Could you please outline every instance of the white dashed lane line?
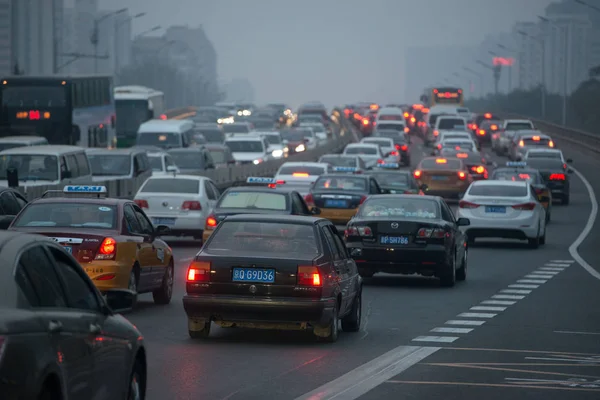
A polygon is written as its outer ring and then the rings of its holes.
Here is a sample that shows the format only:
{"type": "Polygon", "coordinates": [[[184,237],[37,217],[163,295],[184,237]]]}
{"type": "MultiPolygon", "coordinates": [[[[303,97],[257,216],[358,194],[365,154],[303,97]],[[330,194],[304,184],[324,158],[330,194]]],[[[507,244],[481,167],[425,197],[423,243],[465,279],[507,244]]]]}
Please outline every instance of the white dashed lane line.
{"type": "Polygon", "coordinates": [[[412,341],[421,342],[428,342],[447,343],[451,343],[458,339],[459,339],[459,337],[439,336],[420,336],[418,337],[413,339],[412,341]]]}
{"type": "Polygon", "coordinates": [[[483,325],[486,321],[483,321],[463,320],[450,320],[445,322],[446,325],[454,325],[473,326],[479,326],[483,325]]]}
{"type": "MultiPolygon", "coordinates": [[[[547,280],[540,280],[524,279],[520,279],[522,280],[517,280],[517,283],[522,284],[522,283],[527,284],[542,284],[547,282],[547,280]]],[[[510,285],[509,286],[510,288],[510,285]]]]}
{"type": "Polygon", "coordinates": [[[445,333],[464,334],[469,333],[474,330],[472,329],[474,328],[462,328],[442,327],[438,327],[433,329],[429,332],[440,333],[445,333]]]}
{"type": "Polygon", "coordinates": [[[511,301],[493,300],[486,300],[481,302],[481,304],[500,305],[505,305],[510,306],[508,305],[513,305],[517,302],[515,301],[511,301]]]}

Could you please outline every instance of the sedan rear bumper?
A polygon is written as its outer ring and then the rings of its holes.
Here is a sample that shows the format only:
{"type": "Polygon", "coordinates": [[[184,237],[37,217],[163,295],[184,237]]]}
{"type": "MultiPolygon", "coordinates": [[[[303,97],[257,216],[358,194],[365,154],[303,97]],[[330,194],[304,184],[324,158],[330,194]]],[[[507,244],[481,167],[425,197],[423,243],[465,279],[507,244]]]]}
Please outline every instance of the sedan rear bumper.
{"type": "Polygon", "coordinates": [[[443,245],[428,245],[421,248],[404,248],[396,246],[388,248],[384,246],[370,246],[366,248],[359,245],[355,247],[354,243],[346,247],[356,263],[359,271],[378,272],[382,272],[394,274],[410,274],[417,273],[427,275],[434,275],[441,271],[447,263],[449,257],[449,253],[443,245]]]}

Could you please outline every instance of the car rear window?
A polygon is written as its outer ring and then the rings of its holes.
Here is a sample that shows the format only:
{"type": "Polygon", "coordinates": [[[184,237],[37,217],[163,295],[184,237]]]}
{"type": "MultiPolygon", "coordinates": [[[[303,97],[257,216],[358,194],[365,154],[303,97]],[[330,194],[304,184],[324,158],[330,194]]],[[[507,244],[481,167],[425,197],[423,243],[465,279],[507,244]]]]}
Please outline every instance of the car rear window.
{"type": "Polygon", "coordinates": [[[370,174],[374,177],[381,187],[390,188],[398,188],[403,189],[409,187],[410,183],[408,175],[400,173],[382,173],[380,174],[370,174]]]}
{"type": "Polygon", "coordinates": [[[294,224],[289,222],[253,222],[231,221],[224,220],[213,234],[210,241],[205,245],[205,249],[209,251],[228,253],[235,252],[247,254],[263,254],[270,257],[275,255],[289,258],[308,255],[313,256],[319,254],[319,249],[316,239],[314,226],[294,224]]]}
{"type": "Polygon", "coordinates": [[[389,114],[385,115],[379,115],[378,118],[379,121],[404,121],[404,119],[402,115],[392,114],[389,114]]]}
{"type": "Polygon", "coordinates": [[[199,194],[200,183],[199,180],[176,178],[150,178],[142,188],[140,192],[165,193],[176,193],[199,194]]]}
{"type": "Polygon", "coordinates": [[[445,129],[465,128],[465,123],[463,119],[456,119],[444,118],[439,120],[438,129],[442,130],[445,129]]]}
{"type": "Polygon", "coordinates": [[[533,151],[527,153],[527,159],[538,158],[542,158],[557,159],[562,160],[562,154],[559,152],[555,152],[533,151]]]}
{"type": "Polygon", "coordinates": [[[223,124],[223,129],[225,133],[246,133],[250,132],[248,125],[244,124],[238,124],[240,125],[234,124],[223,124]]]}
{"type": "Polygon", "coordinates": [[[116,206],[96,203],[62,203],[51,202],[45,203],[29,204],[12,224],[16,227],[37,227],[70,228],[116,229],[117,221],[117,211],[116,206]]]}
{"type": "Polygon", "coordinates": [[[367,183],[366,179],[358,177],[336,177],[331,176],[327,177],[322,177],[317,180],[314,185],[314,189],[319,190],[325,190],[329,189],[334,190],[343,190],[363,192],[367,191],[367,183]]]}
{"type": "Polygon", "coordinates": [[[527,159],[527,166],[534,169],[543,170],[563,169],[563,165],[562,160],[558,159],[548,158],[536,158],[534,159],[527,159]]]}
{"type": "Polygon", "coordinates": [[[378,153],[377,149],[372,147],[360,147],[356,146],[358,147],[349,147],[345,149],[344,153],[347,154],[352,154],[371,155],[377,155],[378,153]]]}
{"type": "Polygon", "coordinates": [[[404,132],[405,127],[404,123],[388,123],[382,122],[378,124],[379,128],[387,130],[394,130],[400,132],[404,132]]]}
{"type": "Polygon", "coordinates": [[[468,195],[479,196],[502,197],[522,197],[527,196],[527,187],[523,185],[524,186],[500,185],[475,185],[470,188],[468,195]]]}
{"type": "Polygon", "coordinates": [[[287,204],[287,197],[286,195],[274,192],[270,193],[258,192],[228,191],[230,192],[225,193],[217,205],[217,207],[224,208],[255,209],[284,211],[288,209],[287,204]]]}
{"type": "Polygon", "coordinates": [[[300,175],[317,176],[322,175],[325,171],[323,167],[307,166],[282,166],[277,173],[277,175],[293,175],[295,174],[300,175]]]}
{"type": "Polygon", "coordinates": [[[532,124],[528,123],[507,123],[505,129],[506,130],[514,130],[512,131],[521,130],[529,130],[533,129],[533,128],[532,124]]]}
{"type": "Polygon", "coordinates": [[[222,131],[218,129],[214,129],[198,128],[198,132],[202,134],[208,143],[219,143],[219,144],[224,142],[224,135],[222,131]]]}
{"type": "Polygon", "coordinates": [[[405,137],[403,133],[395,130],[377,130],[375,133],[376,136],[388,138],[392,139],[396,141],[405,141],[405,137]]]}
{"type": "Polygon", "coordinates": [[[526,181],[532,184],[540,184],[539,175],[535,173],[523,171],[523,172],[510,171],[495,171],[490,179],[496,180],[515,181],[526,181]]]}
{"type": "Polygon", "coordinates": [[[397,197],[373,198],[367,199],[359,209],[358,215],[364,217],[383,217],[406,218],[414,218],[439,219],[439,208],[436,202],[432,200],[420,199],[416,197],[406,198],[397,197]]]}
{"type": "Polygon", "coordinates": [[[461,169],[461,162],[458,160],[449,159],[445,158],[443,159],[440,158],[436,159],[424,159],[421,163],[421,169],[428,170],[457,170],[461,169]]]}
{"type": "Polygon", "coordinates": [[[340,167],[357,167],[357,157],[330,156],[324,156],[319,159],[319,162],[327,163],[333,166],[340,167]]]}
{"type": "Polygon", "coordinates": [[[362,143],[374,144],[378,145],[382,147],[391,147],[392,145],[389,140],[381,139],[380,140],[376,139],[367,139],[362,141],[364,142],[362,143]]]}
{"type": "Polygon", "coordinates": [[[442,144],[442,148],[450,148],[456,150],[461,150],[470,151],[474,150],[474,147],[472,142],[468,141],[460,141],[462,142],[456,141],[447,141],[443,140],[441,144],[442,144]]]}

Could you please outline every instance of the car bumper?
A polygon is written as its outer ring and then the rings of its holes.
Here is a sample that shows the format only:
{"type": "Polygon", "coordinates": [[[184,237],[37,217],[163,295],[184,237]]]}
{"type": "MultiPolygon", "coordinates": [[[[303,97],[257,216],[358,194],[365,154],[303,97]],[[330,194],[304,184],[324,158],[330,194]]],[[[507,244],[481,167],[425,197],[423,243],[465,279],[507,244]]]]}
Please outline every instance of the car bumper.
{"type": "Polygon", "coordinates": [[[396,246],[387,248],[383,246],[373,246],[365,247],[364,245],[353,243],[348,243],[347,246],[349,252],[356,263],[359,271],[382,272],[396,274],[428,273],[432,275],[437,273],[446,263],[448,259],[448,253],[444,245],[428,245],[418,248],[404,248],[396,246]]]}
{"type": "Polygon", "coordinates": [[[336,225],[346,225],[351,218],[357,213],[357,209],[334,209],[320,208],[321,213],[319,215],[320,218],[325,218],[329,220],[336,225]]]}
{"type": "Polygon", "coordinates": [[[183,297],[184,309],[189,319],[214,320],[228,322],[298,323],[325,324],[331,319],[335,305],[335,299],[275,298],[259,298],[248,296],[202,295],[187,295],[183,297]]]}
{"type": "Polygon", "coordinates": [[[470,221],[470,226],[460,228],[471,238],[478,237],[494,238],[521,239],[533,238],[537,237],[539,221],[536,215],[529,217],[512,219],[474,217],[471,213],[461,213],[459,209],[458,218],[468,218],[470,221]]]}
{"type": "Polygon", "coordinates": [[[183,215],[179,214],[175,215],[146,212],[146,213],[154,225],[165,225],[169,227],[173,235],[196,234],[203,231],[205,223],[205,218],[203,214],[199,213],[195,213],[195,215],[183,215]]]}
{"type": "Polygon", "coordinates": [[[90,263],[87,263],[82,267],[98,289],[99,291],[103,292],[112,289],[128,289],[130,274],[134,263],[130,260],[120,262],[109,260],[97,260],[90,263]]]}
{"type": "Polygon", "coordinates": [[[462,193],[464,193],[467,188],[444,188],[429,187],[425,193],[425,195],[438,196],[444,198],[453,199],[457,199],[461,197],[462,193]]]}

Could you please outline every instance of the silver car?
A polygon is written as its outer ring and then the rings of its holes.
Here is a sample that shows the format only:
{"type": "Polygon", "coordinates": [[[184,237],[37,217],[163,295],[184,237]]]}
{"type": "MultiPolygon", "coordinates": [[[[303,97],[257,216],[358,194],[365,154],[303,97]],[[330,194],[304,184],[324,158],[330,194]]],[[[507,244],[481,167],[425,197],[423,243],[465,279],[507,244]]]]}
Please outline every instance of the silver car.
{"type": "Polygon", "coordinates": [[[528,151],[533,148],[554,148],[554,143],[551,137],[540,132],[526,133],[521,131],[513,136],[508,153],[508,158],[513,161],[519,161],[523,160],[528,151]]]}

